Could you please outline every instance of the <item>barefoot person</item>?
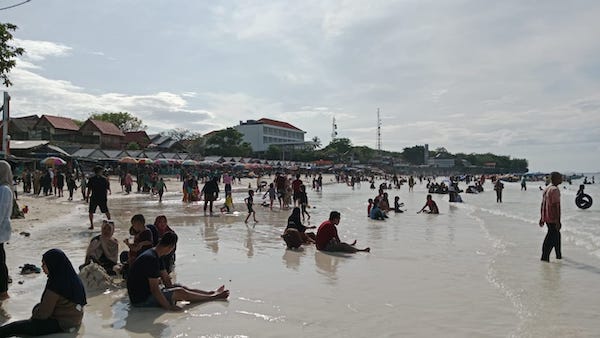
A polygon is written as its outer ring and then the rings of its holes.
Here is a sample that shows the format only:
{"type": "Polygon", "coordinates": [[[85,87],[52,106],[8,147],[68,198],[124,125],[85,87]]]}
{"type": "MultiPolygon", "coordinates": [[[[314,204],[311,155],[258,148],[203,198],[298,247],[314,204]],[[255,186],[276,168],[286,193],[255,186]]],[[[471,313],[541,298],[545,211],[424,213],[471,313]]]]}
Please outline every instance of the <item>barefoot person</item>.
{"type": "Polygon", "coordinates": [[[138,257],[131,267],[127,281],[127,286],[129,298],[133,307],[161,307],[166,310],[175,311],[182,309],[175,304],[179,301],[200,302],[222,299],[226,299],[229,295],[229,291],[222,286],[214,291],[206,291],[188,288],[184,286],[176,286],[171,283],[171,279],[164,269],[161,262],[160,257],[167,255],[173,251],[177,242],[177,235],[172,232],[168,232],[163,235],[156,247],[146,251],[138,257]],[[160,288],[161,280],[165,288],[160,288]]]}
{"type": "Polygon", "coordinates": [[[9,298],[8,292],[8,268],[6,264],[6,255],[4,245],[4,243],[9,241],[11,236],[11,226],[10,217],[13,209],[12,174],[11,168],[8,162],[0,160],[0,302],[9,298]]]}
{"type": "Polygon", "coordinates": [[[105,214],[108,220],[110,220],[111,216],[107,206],[107,193],[111,193],[109,181],[103,174],[103,167],[97,166],[94,170],[95,176],[90,177],[87,183],[87,191],[86,200],[89,200],[89,210],[90,230],[94,229],[93,220],[96,209],[100,207],[101,212],[105,214]]]}
{"type": "Polygon", "coordinates": [[[318,229],[315,242],[318,250],[334,252],[339,252],[354,253],[359,251],[370,252],[370,248],[358,249],[355,247],[356,241],[351,244],[346,243],[341,241],[338,235],[336,225],[339,224],[341,217],[340,213],[336,211],[331,211],[329,219],[321,224],[318,229]]]}
{"type": "Polygon", "coordinates": [[[543,194],[543,198],[541,206],[541,214],[539,222],[539,226],[542,227],[546,225],[548,229],[543,243],[541,260],[544,261],[549,262],[550,254],[553,248],[555,249],[556,259],[562,259],[561,248],[561,236],[560,232],[561,226],[561,215],[560,194],[560,190],[558,187],[562,182],[562,175],[557,172],[552,172],[550,177],[552,184],[545,189],[543,194]]]}

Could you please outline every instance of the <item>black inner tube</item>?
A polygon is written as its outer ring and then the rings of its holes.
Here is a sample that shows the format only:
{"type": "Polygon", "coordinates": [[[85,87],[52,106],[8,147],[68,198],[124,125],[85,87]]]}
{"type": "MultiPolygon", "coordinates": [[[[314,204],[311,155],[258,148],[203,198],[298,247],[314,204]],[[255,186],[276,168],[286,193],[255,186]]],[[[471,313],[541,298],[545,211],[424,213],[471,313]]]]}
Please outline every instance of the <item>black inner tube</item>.
{"type": "Polygon", "coordinates": [[[576,197],[575,202],[576,206],[581,209],[587,209],[592,206],[593,201],[591,196],[588,195],[584,193],[581,193],[576,197]]]}

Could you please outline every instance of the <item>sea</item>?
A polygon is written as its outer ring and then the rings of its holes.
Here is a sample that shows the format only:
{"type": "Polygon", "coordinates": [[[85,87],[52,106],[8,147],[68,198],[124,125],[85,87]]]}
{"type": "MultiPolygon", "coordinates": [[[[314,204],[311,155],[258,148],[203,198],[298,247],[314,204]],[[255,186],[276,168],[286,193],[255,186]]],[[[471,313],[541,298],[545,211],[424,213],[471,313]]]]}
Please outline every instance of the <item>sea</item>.
{"type": "MultiPolygon", "coordinates": [[[[447,195],[432,195],[441,210],[439,215],[416,213],[424,206],[427,193],[424,181],[409,192],[407,185],[387,191],[392,202],[397,195],[404,204],[405,213],[391,213],[384,222],[367,218],[367,200],[378,194],[365,183],[353,187],[336,183],[329,175],[321,192],[308,189],[310,218],[304,225],[319,226],[333,209],[342,213],[338,233],[345,242],[357,241],[357,248],[370,247],[371,253],[341,254],[322,253],[310,245],[298,250],[287,250],[281,238],[290,211],[260,206],[262,193],[255,194],[257,222],[244,223],[247,213],[243,202],[247,189],[244,185],[234,185],[234,214],[204,217],[202,202],[183,203],[179,192],[169,191],[161,203],[145,194],[126,198],[109,197],[111,211],[123,235],[133,214],[142,212],[150,224],[156,215],[165,214],[179,236],[174,280],[194,288],[213,289],[223,284],[231,291],[229,300],[184,305],[184,311],[167,313],[160,309],[131,308],[124,290],[112,290],[90,296],[80,336],[149,337],[600,337],[600,299],[595,288],[600,283],[600,184],[585,185],[585,192],[596,200],[590,209],[580,210],[574,202],[581,180],[561,184],[562,222],[562,260],[557,260],[553,252],[549,263],[540,261],[542,243],[547,230],[538,225],[543,182],[528,182],[526,192],[517,183],[505,183],[502,203],[498,203],[490,181],[484,183],[484,192],[477,194],[461,194],[464,203],[449,203],[447,195]]],[[[82,247],[90,238],[81,239],[82,247]]]]}

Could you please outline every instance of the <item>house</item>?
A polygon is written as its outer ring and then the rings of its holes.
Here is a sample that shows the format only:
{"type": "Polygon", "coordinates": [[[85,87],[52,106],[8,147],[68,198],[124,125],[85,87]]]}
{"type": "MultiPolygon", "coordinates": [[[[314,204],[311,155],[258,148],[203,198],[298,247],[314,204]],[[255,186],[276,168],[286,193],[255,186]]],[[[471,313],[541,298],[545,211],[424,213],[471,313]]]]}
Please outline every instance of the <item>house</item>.
{"type": "Polygon", "coordinates": [[[32,128],[29,135],[29,139],[36,140],[63,141],[68,142],[73,141],[79,137],[79,126],[72,119],[63,117],[47,115],[42,115],[40,118],[32,128]]]}
{"type": "MultiPolygon", "coordinates": [[[[12,140],[28,140],[30,131],[31,131],[40,118],[36,115],[30,115],[30,116],[11,118],[9,119],[8,132],[12,140]]],[[[0,140],[3,139],[3,120],[0,124],[0,140]]]]}
{"type": "Polygon", "coordinates": [[[306,132],[286,122],[266,118],[262,118],[258,120],[247,120],[246,122],[240,121],[239,125],[233,128],[243,134],[243,141],[249,143],[255,152],[263,152],[267,150],[270,145],[276,145],[281,148],[290,149],[302,149],[307,146],[304,140],[304,136],[306,132]]]}
{"type": "Polygon", "coordinates": [[[427,164],[434,167],[445,168],[451,168],[455,166],[455,158],[451,155],[448,153],[439,153],[433,158],[429,159],[427,164]]]}
{"type": "Polygon", "coordinates": [[[132,132],[125,132],[124,135],[125,135],[124,140],[124,148],[127,148],[127,146],[133,143],[138,145],[140,149],[143,149],[147,147],[151,142],[150,138],[146,132],[144,131],[134,131],[132,132]]]}
{"type": "Polygon", "coordinates": [[[120,149],[123,143],[124,143],[125,135],[117,126],[110,122],[91,119],[87,119],[79,130],[80,134],[83,136],[95,136],[99,138],[99,145],[101,148],[116,149],[120,149]]]}
{"type": "Polygon", "coordinates": [[[178,141],[169,136],[158,134],[153,135],[149,135],[151,143],[146,147],[154,149],[152,150],[169,151],[182,151],[186,148],[178,141]]]}

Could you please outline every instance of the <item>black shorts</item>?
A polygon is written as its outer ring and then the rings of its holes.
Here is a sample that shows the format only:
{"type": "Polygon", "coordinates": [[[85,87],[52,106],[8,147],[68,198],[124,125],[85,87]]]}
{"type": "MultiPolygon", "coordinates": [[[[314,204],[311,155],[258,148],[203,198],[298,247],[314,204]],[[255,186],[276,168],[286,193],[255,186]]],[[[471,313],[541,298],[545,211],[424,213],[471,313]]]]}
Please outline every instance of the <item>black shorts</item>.
{"type": "Polygon", "coordinates": [[[293,196],[293,200],[295,201],[299,200],[301,196],[301,192],[299,191],[294,191],[293,196]]]}
{"type": "Polygon", "coordinates": [[[251,204],[247,204],[248,212],[249,213],[250,213],[254,212],[253,207],[253,205],[251,204]]]}
{"type": "Polygon", "coordinates": [[[97,200],[92,198],[90,199],[89,208],[89,213],[94,213],[99,206],[102,213],[108,213],[107,200],[97,200]]]}

